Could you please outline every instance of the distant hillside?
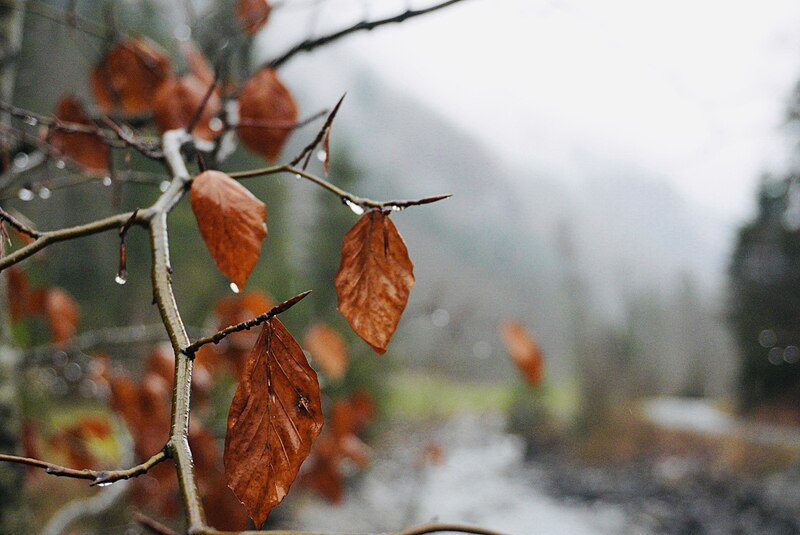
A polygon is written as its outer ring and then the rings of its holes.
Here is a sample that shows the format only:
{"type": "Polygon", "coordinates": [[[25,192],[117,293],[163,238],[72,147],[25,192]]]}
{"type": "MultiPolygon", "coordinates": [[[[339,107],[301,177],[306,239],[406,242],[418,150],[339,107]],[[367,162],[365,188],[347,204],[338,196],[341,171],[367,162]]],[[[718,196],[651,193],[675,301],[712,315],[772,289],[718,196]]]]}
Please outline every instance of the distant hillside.
{"type": "Polygon", "coordinates": [[[616,162],[581,161],[585,176],[568,178],[536,167],[510,168],[490,151],[431,110],[391,89],[365,71],[331,73],[330,68],[313,76],[327,80],[326,89],[300,95],[307,110],[330,106],[330,87],[346,86],[348,98],[335,124],[333,150],[346,150],[364,175],[360,192],[375,198],[417,197],[452,192],[453,198],[434,206],[417,208],[393,216],[415,261],[418,284],[413,291],[408,315],[397,334],[397,345],[418,362],[490,378],[510,373],[495,331],[498,323],[507,318],[520,318],[533,328],[546,350],[557,375],[569,372],[574,345],[575,306],[586,307],[593,324],[620,324],[633,297],[647,291],[665,295],[688,278],[709,306],[717,304],[729,245],[729,226],[688,204],[665,183],[616,162]],[[452,322],[446,327],[433,326],[429,314],[439,307],[448,311],[452,322]]]}

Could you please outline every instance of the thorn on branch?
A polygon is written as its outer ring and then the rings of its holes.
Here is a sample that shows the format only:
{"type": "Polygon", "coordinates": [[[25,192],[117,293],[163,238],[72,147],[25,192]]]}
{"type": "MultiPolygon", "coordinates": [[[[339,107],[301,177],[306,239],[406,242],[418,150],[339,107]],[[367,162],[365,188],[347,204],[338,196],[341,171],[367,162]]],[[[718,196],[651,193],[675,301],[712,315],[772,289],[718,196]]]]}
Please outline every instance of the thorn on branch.
{"type": "Polygon", "coordinates": [[[229,335],[238,332],[250,329],[263,323],[284,312],[292,307],[311,293],[310,289],[283,302],[264,313],[250,320],[226,327],[213,335],[200,338],[182,350],[183,353],[191,358],[193,358],[197,350],[204,345],[211,343],[217,344],[229,335]]]}

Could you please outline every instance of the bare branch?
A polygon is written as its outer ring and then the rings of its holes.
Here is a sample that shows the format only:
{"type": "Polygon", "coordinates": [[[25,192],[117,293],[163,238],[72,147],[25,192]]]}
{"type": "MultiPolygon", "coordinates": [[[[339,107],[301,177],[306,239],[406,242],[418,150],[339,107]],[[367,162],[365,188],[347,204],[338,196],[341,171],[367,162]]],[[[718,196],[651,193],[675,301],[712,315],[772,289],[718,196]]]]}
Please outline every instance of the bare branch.
{"type": "Polygon", "coordinates": [[[269,320],[292,307],[311,293],[310,289],[283,302],[264,313],[250,320],[226,327],[213,335],[200,338],[190,345],[183,349],[183,353],[189,356],[193,356],[200,347],[210,343],[217,344],[227,336],[234,333],[248,330],[269,320]]]}
{"type": "Polygon", "coordinates": [[[41,236],[41,233],[29,227],[22,222],[15,218],[9,213],[0,207],[0,223],[4,221],[8,222],[10,226],[17,230],[19,232],[35,239],[41,236]]]}
{"type": "Polygon", "coordinates": [[[48,474],[60,477],[91,480],[91,486],[110,484],[117,481],[133,478],[146,473],[154,466],[162,462],[169,457],[164,449],[144,462],[128,469],[108,471],[100,471],[88,469],[75,469],[61,466],[37,459],[12,455],[0,454],[0,461],[16,463],[41,468],[48,474]]]}
{"type": "MultiPolygon", "coordinates": [[[[129,221],[134,214],[131,212],[120,214],[85,224],[53,231],[39,232],[36,240],[0,259],[0,271],[29,257],[50,244],[90,235],[117,228],[129,221]]],[[[152,210],[139,210],[135,220],[137,224],[146,223],[152,216],[152,210]]]]}
{"type": "MultiPolygon", "coordinates": [[[[461,524],[437,523],[433,523],[395,532],[386,532],[382,535],[422,535],[434,533],[459,533],[475,535],[504,535],[503,533],[478,527],[461,524]]],[[[196,532],[200,535],[253,535],[264,534],[264,531],[243,531],[239,532],[221,531],[211,528],[207,528],[196,532]]],[[[320,532],[309,532],[290,530],[270,530],[268,535],[332,535],[320,532]]],[[[343,533],[339,535],[348,535],[343,533]]]]}
{"type": "Polygon", "coordinates": [[[385,211],[400,210],[413,206],[428,204],[450,198],[451,194],[440,195],[414,200],[399,200],[379,201],[357,196],[336,186],[324,179],[288,164],[282,164],[248,171],[229,173],[232,178],[240,179],[284,173],[292,173],[309,181],[335,194],[346,204],[351,207],[356,206],[365,211],[371,209],[377,209],[385,211]]]}
{"type": "MultiPolygon", "coordinates": [[[[346,95],[344,93],[333,109],[329,114],[325,122],[318,132],[314,140],[305,147],[290,163],[290,165],[295,166],[314,150],[324,138],[331,127],[337,113],[346,95]]],[[[307,168],[308,159],[306,159],[306,163],[303,165],[303,169],[307,168]]]]}
{"type": "Polygon", "coordinates": [[[278,68],[298,54],[304,52],[308,52],[328,44],[352,33],[360,31],[369,31],[377,27],[394,23],[401,23],[411,18],[430,13],[457,3],[462,0],[449,0],[423,9],[415,10],[409,9],[404,12],[394,16],[373,21],[361,21],[349,27],[321,37],[311,39],[307,39],[293,47],[283,54],[265,63],[264,66],[271,68],[278,68]]]}
{"type": "Polygon", "coordinates": [[[132,516],[134,521],[147,530],[157,535],[178,535],[176,532],[151,518],[139,512],[134,512],[132,516]]]}

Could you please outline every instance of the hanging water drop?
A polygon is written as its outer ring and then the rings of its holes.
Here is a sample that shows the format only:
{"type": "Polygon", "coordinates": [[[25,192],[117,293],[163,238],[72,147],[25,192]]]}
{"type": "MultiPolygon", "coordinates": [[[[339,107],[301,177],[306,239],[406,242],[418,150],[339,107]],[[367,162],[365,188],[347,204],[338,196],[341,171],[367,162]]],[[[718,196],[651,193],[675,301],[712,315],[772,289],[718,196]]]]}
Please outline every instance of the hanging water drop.
{"type": "Polygon", "coordinates": [[[344,198],[343,201],[350,209],[354,214],[358,215],[362,215],[364,212],[364,208],[361,206],[353,202],[348,199],[344,198]]]}
{"type": "Polygon", "coordinates": [[[299,174],[295,174],[295,179],[299,180],[303,177],[299,174]]]}
{"type": "Polygon", "coordinates": [[[103,483],[99,483],[95,486],[100,487],[106,487],[111,485],[113,483],[111,482],[101,482],[103,483]]]}
{"type": "Polygon", "coordinates": [[[324,150],[319,150],[316,155],[317,159],[321,162],[325,162],[327,158],[327,152],[324,150]]]}
{"type": "Polygon", "coordinates": [[[230,288],[233,293],[237,294],[241,291],[240,290],[237,284],[233,282],[230,283],[230,288]]]}
{"type": "Polygon", "coordinates": [[[161,192],[166,192],[169,187],[170,183],[169,181],[165,180],[160,183],[159,188],[161,192]]]}
{"type": "Polygon", "coordinates": [[[34,195],[33,191],[25,187],[24,187],[19,190],[17,195],[20,200],[25,201],[29,201],[33,200],[35,195],[34,195]]]}
{"type": "Polygon", "coordinates": [[[60,159],[56,161],[55,164],[58,169],[64,169],[66,166],[66,162],[63,160],[60,159]]]}
{"type": "Polygon", "coordinates": [[[104,176],[102,180],[102,184],[107,187],[112,185],[112,180],[110,176],[104,176]]]}
{"type": "Polygon", "coordinates": [[[19,152],[14,156],[13,163],[15,167],[22,169],[28,165],[29,161],[29,155],[23,152],[19,152]]]}
{"type": "Polygon", "coordinates": [[[50,198],[51,196],[51,190],[48,188],[43,186],[39,189],[38,194],[40,198],[45,200],[50,198]]]}
{"type": "Polygon", "coordinates": [[[120,285],[125,285],[127,281],[127,273],[125,272],[120,272],[116,275],[115,280],[115,282],[120,285]]]}
{"type": "Polygon", "coordinates": [[[210,119],[208,123],[209,128],[213,131],[215,132],[219,132],[224,128],[224,124],[222,120],[217,117],[213,117],[215,118],[210,119]]]}
{"type": "Polygon", "coordinates": [[[23,119],[25,123],[31,126],[36,126],[38,123],[38,119],[35,117],[31,116],[27,116],[23,119]]]}

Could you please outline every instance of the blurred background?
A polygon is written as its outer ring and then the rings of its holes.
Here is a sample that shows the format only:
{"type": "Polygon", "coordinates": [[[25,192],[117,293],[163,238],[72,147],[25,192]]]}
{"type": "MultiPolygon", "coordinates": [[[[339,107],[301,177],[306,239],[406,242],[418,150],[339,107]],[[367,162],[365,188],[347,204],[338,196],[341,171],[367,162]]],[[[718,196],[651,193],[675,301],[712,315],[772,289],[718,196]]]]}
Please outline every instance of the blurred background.
{"type": "MultiPolygon", "coordinates": [[[[332,130],[330,182],[376,200],[454,194],[446,201],[393,214],[415,266],[416,285],[386,356],[374,355],[337,312],[333,285],[342,237],[358,218],[333,195],[287,175],[250,179],[245,185],[269,206],[264,252],[243,294],[278,302],[309,288],[315,293],[285,315],[285,323],[307,350],[310,326],[322,322],[342,336],[351,364],[340,378],[321,373],[327,406],[368,405],[366,422],[353,431],[363,443],[359,455],[343,455],[325,483],[312,465],[269,519],[269,527],[353,532],[394,530],[433,520],[473,523],[505,533],[800,533],[800,129],[800,4],[781,0],[756,3],[544,0],[465,0],[435,13],[352,35],[291,60],[278,70],[304,118],[331,107],[347,93],[332,130]],[[531,378],[530,367],[543,361],[543,376],[531,378]]],[[[9,343],[19,357],[14,399],[28,450],[68,464],[82,447],[101,466],[122,464],[136,434],[113,407],[113,376],[144,384],[163,336],[150,297],[148,241],[134,228],[128,236],[128,284],[116,284],[119,238],[111,233],[53,246],[20,266],[31,288],[61,287],[79,303],[80,321],[75,339],[60,347],[51,346],[46,322],[35,317],[13,322],[9,343]],[[109,430],[86,431],[86,421],[100,418],[109,430]]],[[[62,95],[75,94],[97,112],[87,79],[117,33],[149,36],[184,70],[180,45],[192,39],[212,63],[232,49],[241,80],[294,44],[356,24],[435,4],[429,0],[287,0],[275,2],[267,26],[251,39],[242,39],[231,15],[233,2],[132,0],[105,2],[27,0],[16,12],[24,29],[14,68],[13,104],[49,115],[62,95]]],[[[52,187],[77,173],[71,163],[51,156],[35,167],[36,142],[10,134],[14,151],[1,183],[2,207],[24,215],[40,229],[53,229],[145,205],[157,198],[160,168],[140,158],[117,155],[114,172],[155,176],[150,185],[99,179],[69,188],[52,187]]],[[[24,474],[24,503],[16,511],[38,533],[139,533],[129,514],[137,509],[179,527],[180,513],[140,499],[163,482],[154,477],[145,491],[123,482],[102,490],[32,472],[24,474]]],[[[186,201],[170,215],[175,292],[191,334],[213,331],[232,295],[205,249],[186,201]]],[[[219,448],[236,372],[211,369],[198,413],[219,448]]],[[[280,161],[288,160],[314,138],[318,123],[294,131],[280,161]]],[[[233,172],[265,165],[242,147],[218,167],[233,172]]],[[[36,136],[36,127],[18,120],[12,128],[36,136]]],[[[219,506],[223,523],[238,514],[219,506]]]]}

